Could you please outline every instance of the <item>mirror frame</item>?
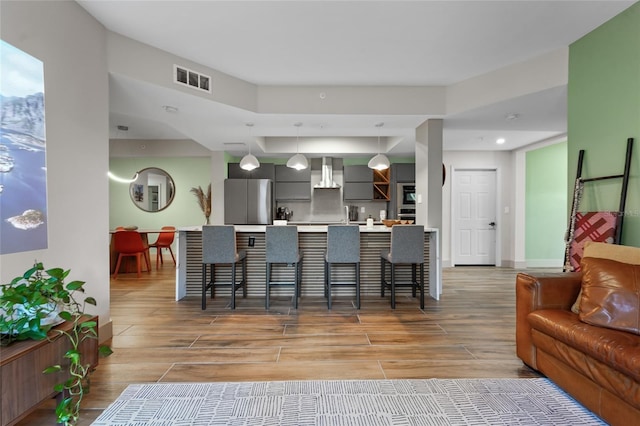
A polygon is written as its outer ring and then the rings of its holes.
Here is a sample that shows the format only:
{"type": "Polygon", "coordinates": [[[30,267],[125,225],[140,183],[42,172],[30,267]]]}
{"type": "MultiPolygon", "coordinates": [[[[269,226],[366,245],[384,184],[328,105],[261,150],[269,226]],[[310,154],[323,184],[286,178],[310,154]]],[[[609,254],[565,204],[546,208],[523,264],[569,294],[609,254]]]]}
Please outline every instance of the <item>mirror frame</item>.
{"type": "MultiPolygon", "coordinates": [[[[175,189],[176,187],[175,182],[170,174],[164,170],[157,167],[148,167],[143,169],[138,172],[139,176],[135,181],[131,182],[128,189],[131,201],[136,207],[145,212],[152,213],[156,213],[164,210],[169,207],[175,198],[175,189]],[[165,205],[157,210],[150,210],[143,208],[135,198],[135,185],[140,185],[139,178],[140,180],[142,176],[146,176],[149,171],[155,171],[159,174],[165,175],[168,181],[170,194],[165,205]]],[[[147,193],[148,196],[148,190],[147,193]]]]}

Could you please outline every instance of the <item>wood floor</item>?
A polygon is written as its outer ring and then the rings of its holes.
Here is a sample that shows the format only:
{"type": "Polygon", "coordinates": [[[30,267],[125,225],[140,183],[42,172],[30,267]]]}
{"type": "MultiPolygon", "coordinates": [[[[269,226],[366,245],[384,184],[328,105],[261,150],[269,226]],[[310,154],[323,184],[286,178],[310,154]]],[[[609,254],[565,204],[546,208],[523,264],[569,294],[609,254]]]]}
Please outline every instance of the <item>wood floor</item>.
{"type": "MultiPolygon", "coordinates": [[[[363,298],[361,311],[355,310],[351,298],[334,299],[332,311],[327,311],[325,299],[301,299],[298,311],[290,309],[291,299],[272,299],[272,309],[266,313],[263,299],[239,299],[236,311],[225,308],[229,298],[223,294],[209,301],[207,311],[201,311],[199,298],[189,298],[176,303],[174,299],[175,270],[171,260],[160,269],[137,279],[135,273],[119,275],[118,280],[111,280],[111,310],[114,332],[112,341],[113,355],[102,360],[91,380],[91,391],[85,399],[81,425],[89,425],[130,383],[295,380],[321,379],[482,378],[510,378],[537,377],[536,373],[522,364],[515,354],[515,269],[488,267],[466,267],[446,268],[443,272],[443,292],[440,302],[427,298],[424,311],[420,310],[418,300],[405,295],[398,297],[396,310],[391,310],[388,298],[363,298]]],[[[49,425],[54,423],[53,404],[50,400],[19,425],[49,425]]]]}

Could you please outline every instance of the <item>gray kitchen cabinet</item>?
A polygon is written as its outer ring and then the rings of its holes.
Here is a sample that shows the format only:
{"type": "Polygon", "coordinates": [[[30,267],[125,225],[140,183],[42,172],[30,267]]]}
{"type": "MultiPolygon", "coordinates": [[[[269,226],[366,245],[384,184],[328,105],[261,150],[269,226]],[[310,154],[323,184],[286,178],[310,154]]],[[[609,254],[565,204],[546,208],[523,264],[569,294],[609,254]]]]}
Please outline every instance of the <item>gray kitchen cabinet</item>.
{"type": "Polygon", "coordinates": [[[344,180],[343,191],[343,200],[372,200],[374,192],[373,179],[373,171],[366,165],[353,165],[349,166],[344,166],[343,173],[344,180]]]}
{"type": "Polygon", "coordinates": [[[231,179],[249,179],[251,175],[251,172],[244,170],[240,168],[239,163],[229,163],[227,167],[228,167],[228,178],[231,179]]]}
{"type": "Polygon", "coordinates": [[[373,171],[366,165],[352,165],[348,166],[344,166],[344,182],[366,182],[373,183],[373,171]]]}
{"type": "Polygon", "coordinates": [[[260,167],[257,168],[251,171],[247,171],[240,168],[239,163],[228,163],[228,179],[266,179],[275,180],[275,165],[272,163],[261,163],[260,167]]]}
{"type": "Polygon", "coordinates": [[[345,182],[343,188],[343,200],[373,200],[373,184],[370,182],[345,182]]]}
{"type": "Polygon", "coordinates": [[[275,187],[275,197],[277,201],[302,200],[311,200],[311,191],[309,182],[276,182],[275,187]]]}
{"type": "Polygon", "coordinates": [[[311,200],[311,172],[310,168],[303,170],[297,170],[289,168],[284,165],[275,165],[275,197],[277,201],[304,200],[311,200]]]}
{"type": "Polygon", "coordinates": [[[285,165],[275,165],[275,178],[276,182],[308,182],[310,185],[311,177],[311,168],[309,167],[303,170],[297,170],[290,168],[285,165]]]}
{"type": "Polygon", "coordinates": [[[396,163],[392,165],[392,181],[397,183],[408,182],[415,182],[415,163],[396,163]]]}
{"type": "Polygon", "coordinates": [[[261,163],[260,167],[251,171],[251,179],[266,179],[275,180],[275,165],[272,163],[261,163]]]}

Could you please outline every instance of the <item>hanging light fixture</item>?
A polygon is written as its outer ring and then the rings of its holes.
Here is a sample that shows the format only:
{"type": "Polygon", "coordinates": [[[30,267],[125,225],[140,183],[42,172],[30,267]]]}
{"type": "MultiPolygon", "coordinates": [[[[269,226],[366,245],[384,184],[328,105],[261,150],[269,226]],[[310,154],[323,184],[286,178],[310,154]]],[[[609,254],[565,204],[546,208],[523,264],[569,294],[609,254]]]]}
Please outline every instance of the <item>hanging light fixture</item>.
{"type": "MultiPolygon", "coordinates": [[[[240,162],[240,167],[244,170],[251,171],[261,166],[258,160],[255,156],[251,154],[251,143],[249,143],[249,153],[242,158],[240,162]]],[[[251,122],[245,124],[250,130],[253,125],[251,122]]],[[[251,136],[251,131],[249,131],[249,132],[251,136]]]]}
{"type": "Polygon", "coordinates": [[[293,125],[297,127],[296,150],[296,155],[292,156],[287,162],[286,166],[298,170],[302,170],[308,168],[308,160],[304,155],[299,153],[299,129],[302,124],[301,122],[298,122],[293,125]]]}
{"type": "Polygon", "coordinates": [[[137,171],[131,179],[121,178],[114,174],[110,171],[108,171],[108,177],[113,180],[118,182],[125,183],[131,183],[136,181],[139,175],[137,171]]]}
{"type": "MultiPolygon", "coordinates": [[[[120,177],[116,175],[109,170],[107,174],[110,179],[121,183],[131,183],[136,181],[140,173],[136,172],[135,172],[134,176],[130,179],[120,177]]],[[[118,125],[117,128],[119,134],[121,130],[123,132],[124,132],[128,131],[129,127],[125,125],[118,125]]]]}
{"type": "Polygon", "coordinates": [[[378,154],[372,158],[368,163],[368,167],[372,169],[380,170],[384,170],[390,168],[390,161],[385,155],[380,153],[380,129],[385,123],[381,122],[374,125],[378,128],[378,154]]]}

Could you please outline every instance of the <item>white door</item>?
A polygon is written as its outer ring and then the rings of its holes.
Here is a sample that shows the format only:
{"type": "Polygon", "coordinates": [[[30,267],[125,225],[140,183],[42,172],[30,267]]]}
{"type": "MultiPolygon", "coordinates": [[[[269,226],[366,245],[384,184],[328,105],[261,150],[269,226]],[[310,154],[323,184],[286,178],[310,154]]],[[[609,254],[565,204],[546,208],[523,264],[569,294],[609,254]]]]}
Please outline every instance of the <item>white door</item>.
{"type": "Polygon", "coordinates": [[[453,265],[495,265],[496,253],[496,170],[454,170],[452,200],[453,216],[452,220],[453,228],[452,248],[453,248],[453,265]]]}

